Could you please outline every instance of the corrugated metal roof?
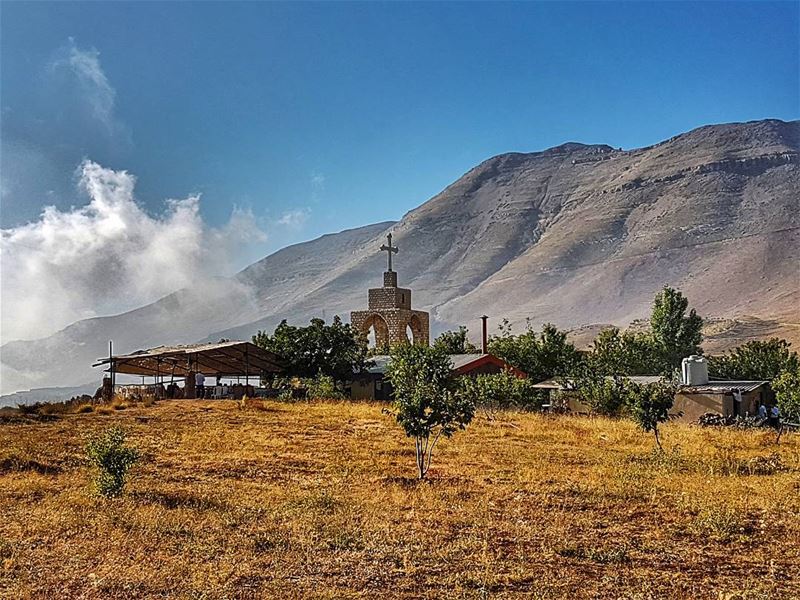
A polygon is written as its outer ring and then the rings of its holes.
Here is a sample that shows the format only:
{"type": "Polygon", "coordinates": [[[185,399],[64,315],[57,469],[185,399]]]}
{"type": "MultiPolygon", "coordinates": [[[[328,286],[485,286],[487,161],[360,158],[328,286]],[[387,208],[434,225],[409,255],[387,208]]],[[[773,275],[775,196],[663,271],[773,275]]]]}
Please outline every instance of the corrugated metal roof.
{"type": "Polygon", "coordinates": [[[166,373],[177,376],[183,376],[190,372],[201,372],[205,374],[238,375],[252,374],[257,375],[263,372],[281,372],[285,367],[284,361],[274,353],[261,348],[248,341],[235,340],[226,342],[187,345],[161,346],[124,355],[115,355],[111,358],[103,358],[98,360],[94,367],[112,364],[114,372],[139,375],[160,375],[166,373]]]}
{"type": "MultiPolygon", "coordinates": [[[[707,384],[694,386],[679,385],[679,391],[682,393],[695,394],[722,394],[731,393],[737,390],[743,393],[752,391],[768,383],[768,381],[744,381],[733,380],[729,381],[711,381],[707,384]]],[[[562,385],[557,379],[553,378],[536,384],[532,387],[540,389],[554,389],[559,390],[570,389],[574,389],[573,380],[569,379],[565,380],[566,386],[562,385]]],[[[628,379],[638,384],[643,385],[652,384],[664,379],[660,376],[629,376],[628,379]]]]}
{"type": "Polygon", "coordinates": [[[709,383],[703,385],[689,386],[680,386],[680,393],[699,394],[724,394],[739,391],[744,393],[752,391],[768,383],[768,381],[742,381],[733,380],[729,381],[709,381],[709,383]]]}
{"type": "MultiPolygon", "coordinates": [[[[532,387],[540,389],[554,389],[561,390],[574,388],[574,383],[572,379],[565,379],[566,387],[560,383],[556,378],[552,378],[533,385],[532,387]]],[[[649,375],[645,376],[632,376],[624,377],[635,383],[641,385],[647,385],[659,382],[664,379],[660,376],[656,375],[649,375]]],[[[611,380],[612,376],[608,376],[607,379],[611,380]]]]}
{"type": "MultiPolygon", "coordinates": [[[[215,343],[193,344],[168,346],[164,345],[144,350],[139,350],[126,355],[113,355],[117,359],[152,357],[179,354],[188,354],[218,349],[250,343],[242,340],[235,340],[231,341],[215,343]]],[[[109,361],[106,358],[102,359],[98,359],[99,363],[109,361]]]]}
{"type": "MultiPolygon", "coordinates": [[[[490,355],[486,354],[455,354],[449,355],[453,370],[457,370],[490,355]]],[[[373,366],[367,369],[368,373],[379,374],[384,374],[391,360],[391,355],[376,355],[368,359],[374,362],[373,366]]]]}

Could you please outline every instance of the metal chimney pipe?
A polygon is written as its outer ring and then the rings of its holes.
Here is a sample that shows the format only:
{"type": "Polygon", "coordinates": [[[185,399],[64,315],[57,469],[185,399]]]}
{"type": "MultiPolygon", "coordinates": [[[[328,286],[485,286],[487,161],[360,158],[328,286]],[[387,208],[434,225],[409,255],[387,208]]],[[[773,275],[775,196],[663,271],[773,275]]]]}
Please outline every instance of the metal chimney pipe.
{"type": "Polygon", "coordinates": [[[488,325],[487,327],[488,316],[484,314],[481,318],[482,322],[482,327],[481,350],[482,354],[488,354],[488,325]]]}

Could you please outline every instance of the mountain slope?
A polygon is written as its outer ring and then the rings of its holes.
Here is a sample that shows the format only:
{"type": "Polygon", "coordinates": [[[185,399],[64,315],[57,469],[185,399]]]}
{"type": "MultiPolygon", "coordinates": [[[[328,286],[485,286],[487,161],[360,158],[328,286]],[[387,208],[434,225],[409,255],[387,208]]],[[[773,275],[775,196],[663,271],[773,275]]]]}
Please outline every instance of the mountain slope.
{"type": "Polygon", "coordinates": [[[315,315],[346,315],[366,303],[366,288],[380,285],[385,258],[376,251],[390,228],[401,251],[396,260],[402,285],[413,288],[415,306],[430,310],[438,327],[474,322],[481,313],[518,322],[530,317],[535,325],[550,320],[565,328],[600,322],[624,324],[646,315],[655,292],[666,283],[682,289],[702,314],[727,319],[745,316],[800,324],[800,159],[800,122],[764,121],[703,127],[647,148],[624,151],[603,145],[567,144],[541,152],[503,154],[483,162],[397,223],[385,223],[328,236],[275,253],[208,291],[180,291],[150,306],[115,317],[80,322],[40,342],[16,342],[2,347],[3,372],[29,370],[32,356],[46,355],[48,366],[26,380],[35,386],[86,382],[88,361],[106,352],[105,341],[111,337],[121,351],[150,345],[225,337],[246,338],[259,328],[271,329],[281,318],[303,320],[315,315]]]}

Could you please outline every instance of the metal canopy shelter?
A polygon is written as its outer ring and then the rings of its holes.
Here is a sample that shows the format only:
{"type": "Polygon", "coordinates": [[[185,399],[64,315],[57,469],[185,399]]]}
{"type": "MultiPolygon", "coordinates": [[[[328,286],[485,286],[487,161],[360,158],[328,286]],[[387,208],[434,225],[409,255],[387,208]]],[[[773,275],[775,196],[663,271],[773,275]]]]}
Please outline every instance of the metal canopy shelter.
{"type": "Polygon", "coordinates": [[[275,354],[246,341],[229,341],[211,344],[168,346],[162,346],[125,355],[113,356],[98,360],[93,367],[104,366],[113,374],[118,373],[146,376],[163,376],[186,377],[189,372],[195,373],[200,372],[205,375],[226,377],[239,376],[256,376],[271,373],[282,373],[286,365],[282,359],[275,354]]]}

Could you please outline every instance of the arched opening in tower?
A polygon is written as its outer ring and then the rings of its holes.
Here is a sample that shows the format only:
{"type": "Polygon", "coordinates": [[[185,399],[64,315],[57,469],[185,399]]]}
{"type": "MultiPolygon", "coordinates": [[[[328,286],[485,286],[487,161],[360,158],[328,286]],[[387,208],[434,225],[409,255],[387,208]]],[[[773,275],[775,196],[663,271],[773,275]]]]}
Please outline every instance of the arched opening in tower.
{"type": "Polygon", "coordinates": [[[374,312],[365,320],[362,326],[362,331],[366,333],[369,347],[377,349],[382,352],[388,351],[389,335],[388,325],[382,316],[374,312]]]}
{"type": "Polygon", "coordinates": [[[428,343],[424,340],[422,328],[422,324],[418,316],[415,314],[412,315],[407,328],[411,333],[409,340],[416,344],[425,344],[428,343]]]}

